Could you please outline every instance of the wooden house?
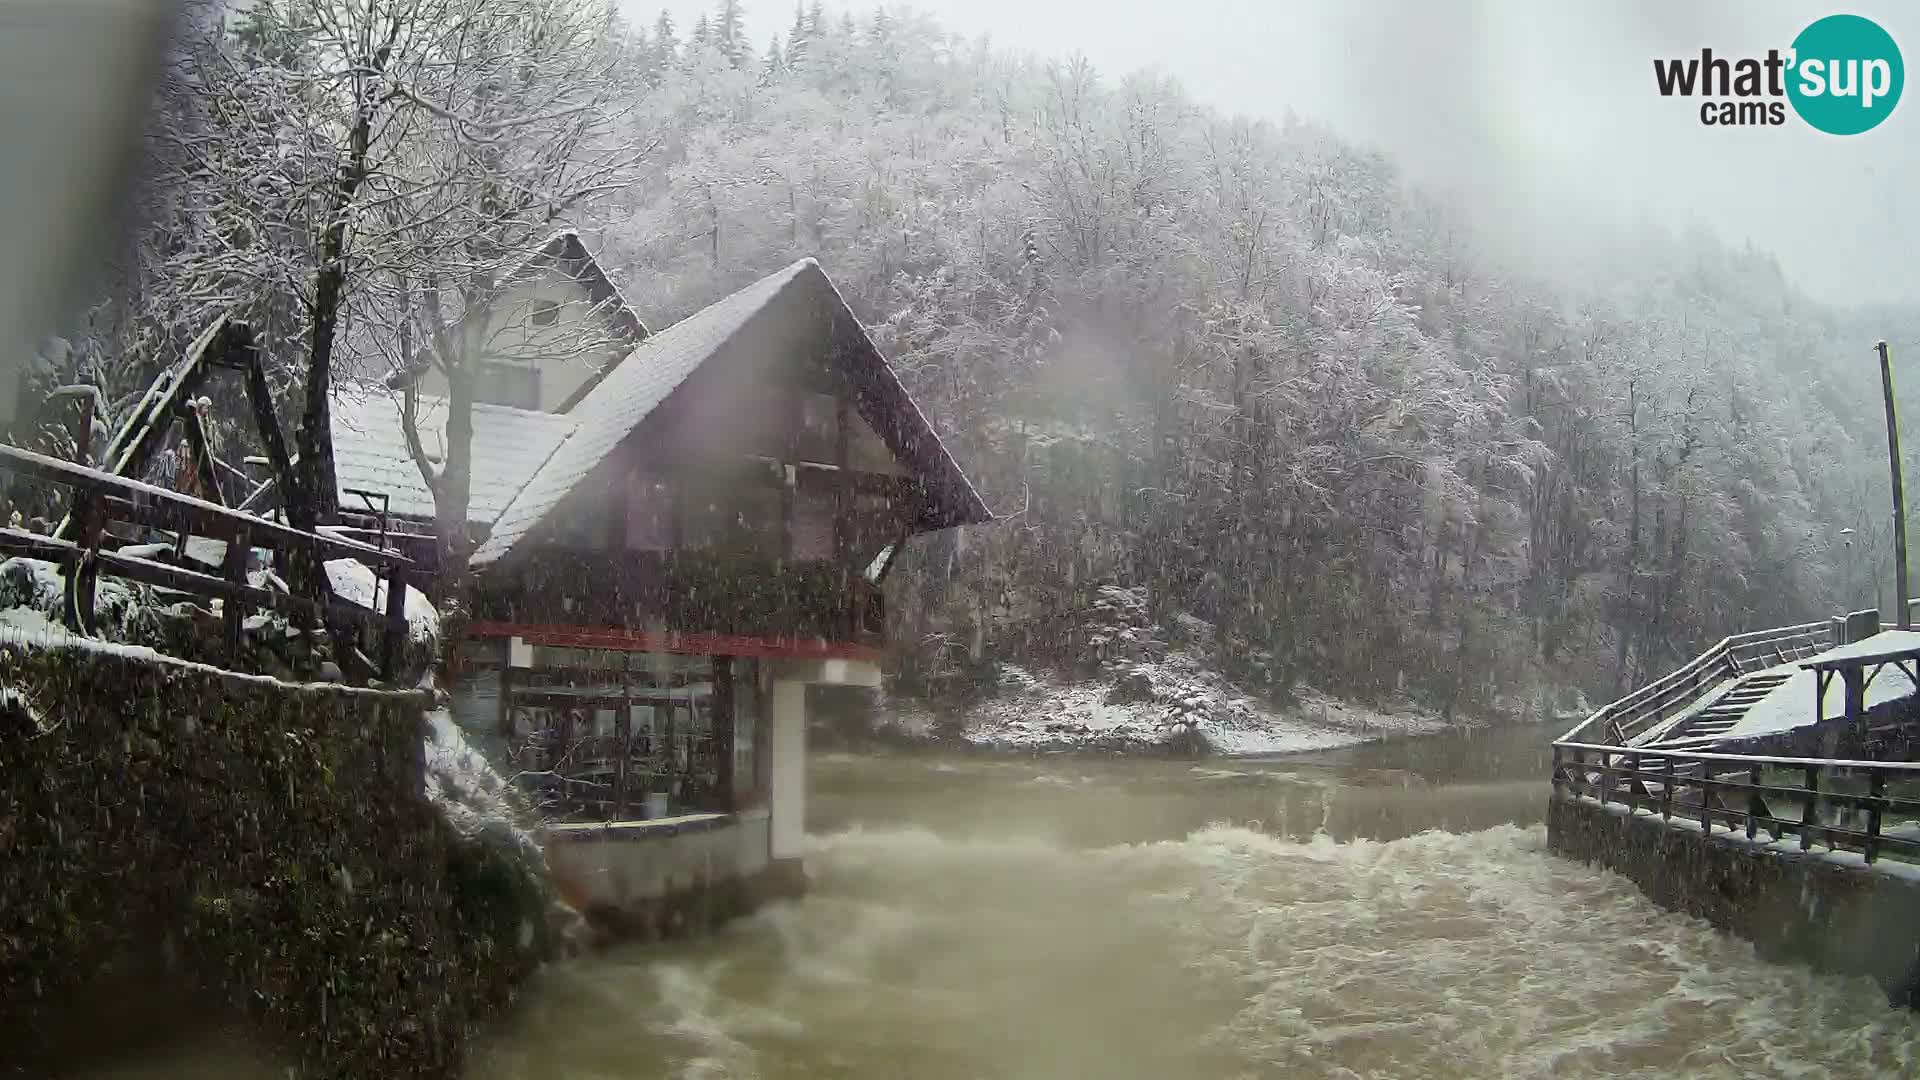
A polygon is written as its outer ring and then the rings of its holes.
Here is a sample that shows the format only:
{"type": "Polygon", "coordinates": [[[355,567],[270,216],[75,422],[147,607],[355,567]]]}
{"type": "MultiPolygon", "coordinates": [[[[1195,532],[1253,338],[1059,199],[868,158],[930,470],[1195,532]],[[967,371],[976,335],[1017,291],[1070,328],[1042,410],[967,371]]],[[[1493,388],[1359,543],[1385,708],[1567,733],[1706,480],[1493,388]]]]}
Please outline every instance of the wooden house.
{"type": "MultiPolygon", "coordinates": [[[[518,275],[487,338],[489,376],[478,385],[472,460],[473,607],[454,695],[456,720],[560,816],[548,848],[556,876],[590,907],[631,916],[722,883],[797,871],[804,827],[806,684],[877,684],[885,620],[880,584],[904,543],[917,534],[991,519],[986,507],[818,263],[803,259],[658,332],[649,332],[570,233],[553,241],[518,275]]],[[[398,392],[340,393],[333,408],[336,467],[342,508],[383,508],[388,535],[428,535],[435,505],[404,448],[398,392]]],[[[444,401],[428,392],[419,405],[429,454],[444,426],[444,401]]]]}

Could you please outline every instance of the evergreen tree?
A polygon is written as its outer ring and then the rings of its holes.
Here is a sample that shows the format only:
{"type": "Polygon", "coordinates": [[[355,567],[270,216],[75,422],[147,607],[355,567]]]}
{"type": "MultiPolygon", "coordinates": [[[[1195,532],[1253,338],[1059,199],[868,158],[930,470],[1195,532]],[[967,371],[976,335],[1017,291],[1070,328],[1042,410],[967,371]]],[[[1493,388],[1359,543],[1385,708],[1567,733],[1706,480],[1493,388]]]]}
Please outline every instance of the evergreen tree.
{"type": "Polygon", "coordinates": [[[656,22],[653,39],[653,56],[657,66],[662,67],[671,65],[678,57],[678,43],[675,26],[669,11],[662,9],[656,22]]]}
{"type": "Polygon", "coordinates": [[[763,85],[776,81],[786,68],[786,61],[783,57],[779,38],[776,34],[771,40],[761,66],[761,80],[763,85]]]}
{"type": "Polygon", "coordinates": [[[786,60],[787,67],[797,70],[803,67],[808,51],[812,35],[809,27],[807,10],[804,4],[796,3],[793,25],[789,31],[786,60]]]}
{"type": "Polygon", "coordinates": [[[696,21],[692,30],[689,43],[695,46],[703,46],[709,44],[711,40],[711,31],[709,21],[706,15],[702,14],[696,21]]]}
{"type": "Polygon", "coordinates": [[[746,37],[744,27],[744,11],[740,0],[721,0],[711,30],[715,46],[737,67],[744,66],[752,55],[751,46],[746,37]]]}

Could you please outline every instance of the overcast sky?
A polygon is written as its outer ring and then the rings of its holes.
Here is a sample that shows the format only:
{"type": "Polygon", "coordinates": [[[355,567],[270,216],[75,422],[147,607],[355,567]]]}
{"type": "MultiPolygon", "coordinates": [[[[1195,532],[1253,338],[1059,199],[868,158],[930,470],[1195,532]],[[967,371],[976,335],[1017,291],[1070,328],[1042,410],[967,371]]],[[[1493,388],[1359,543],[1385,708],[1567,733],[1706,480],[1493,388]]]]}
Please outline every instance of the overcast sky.
{"type": "MultiPolygon", "coordinates": [[[[1920,8],[1876,0],[1837,7],[1801,3],[1736,2],[1564,4],[1528,2],[1426,3],[1409,0],[921,0],[911,5],[955,31],[1046,56],[1082,52],[1108,75],[1149,67],[1178,77],[1199,100],[1230,110],[1279,118],[1289,108],[1392,155],[1415,180],[1452,190],[1480,210],[1487,244],[1540,262],[1548,252],[1589,253],[1619,241],[1621,225],[1649,219],[1675,227],[1704,222],[1735,244],[1747,240],[1775,252],[1789,276],[1828,302],[1920,302],[1920,207],[1895,193],[1920,183],[1920,92],[1910,92],[1890,118],[1868,134],[1843,138],[1823,135],[1792,118],[1785,127],[1714,129],[1700,125],[1696,104],[1657,96],[1652,58],[1696,54],[1703,45],[1733,57],[1786,48],[1806,23],[1843,9],[1874,18],[1901,44],[1909,66],[1920,61],[1920,8]]],[[[791,2],[749,0],[749,33],[760,43],[789,24],[791,2]]],[[[622,0],[647,21],[664,5],[684,28],[713,3],[700,0],[622,0]]]]}

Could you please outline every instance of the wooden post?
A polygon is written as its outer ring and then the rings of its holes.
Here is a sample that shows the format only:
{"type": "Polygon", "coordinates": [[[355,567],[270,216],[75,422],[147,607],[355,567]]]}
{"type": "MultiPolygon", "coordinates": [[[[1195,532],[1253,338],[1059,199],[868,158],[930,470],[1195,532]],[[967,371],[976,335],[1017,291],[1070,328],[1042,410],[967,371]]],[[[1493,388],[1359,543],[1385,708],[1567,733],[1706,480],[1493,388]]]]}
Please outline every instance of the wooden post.
{"type": "Polygon", "coordinates": [[[1750,787],[1746,823],[1746,837],[1751,840],[1756,837],[1759,815],[1764,812],[1765,806],[1760,797],[1761,769],[1757,764],[1749,768],[1749,783],[1750,787]]]}
{"type": "Polygon", "coordinates": [[[99,496],[88,487],[76,487],[68,519],[75,523],[77,549],[67,563],[63,610],[63,620],[71,631],[86,636],[94,635],[95,587],[97,583],[97,565],[93,557],[101,542],[104,525],[104,511],[99,496]]]}
{"type": "Polygon", "coordinates": [[[1712,762],[1701,760],[1700,795],[1700,818],[1704,833],[1711,835],[1714,797],[1712,790],[1712,785],[1714,778],[1712,762]]]}
{"type": "Polygon", "coordinates": [[[735,746],[737,730],[735,716],[735,693],[732,656],[715,655],[712,662],[713,695],[711,709],[716,760],[716,786],[719,799],[715,810],[733,812],[739,809],[735,779],[735,746]]]}
{"type": "Polygon", "coordinates": [[[1856,664],[1851,664],[1841,671],[1845,693],[1845,720],[1856,721],[1865,713],[1864,699],[1865,683],[1864,668],[1856,664]]]}
{"type": "Polygon", "coordinates": [[[1675,771],[1674,758],[1667,756],[1663,758],[1665,775],[1663,783],[1662,802],[1662,814],[1663,822],[1671,820],[1675,779],[1675,771]]]}
{"type": "Polygon", "coordinates": [[[770,681],[767,677],[769,661],[754,661],[752,691],[755,703],[755,715],[753,761],[754,766],[753,789],[755,806],[767,806],[771,800],[773,769],[773,725],[770,681]]]}
{"type": "Polygon", "coordinates": [[[1885,787],[1885,774],[1875,771],[1870,776],[1867,834],[1863,852],[1865,861],[1870,864],[1875,861],[1882,823],[1882,803],[1885,787]]]}
{"type": "Polygon", "coordinates": [[[390,682],[396,672],[400,658],[402,645],[408,634],[405,610],[407,586],[406,576],[396,563],[389,573],[382,631],[380,663],[381,678],[390,682]]]}
{"type": "Polygon", "coordinates": [[[251,331],[242,324],[235,324],[236,333],[229,348],[244,350],[247,357],[243,365],[245,374],[245,389],[258,431],[280,492],[281,505],[285,506],[300,497],[296,487],[298,482],[277,417],[258,351],[253,344],[251,331]]]}
{"type": "Polygon", "coordinates": [[[218,472],[214,464],[210,441],[207,435],[202,418],[197,408],[189,404],[184,406],[181,420],[194,456],[194,468],[197,475],[201,498],[224,507],[226,503],[220,484],[218,472]]]}
{"type": "Polygon", "coordinates": [[[1876,344],[1881,372],[1887,429],[1894,517],[1894,544],[1897,618],[1900,629],[1911,628],[1911,618],[1909,606],[1907,534],[1902,471],[1894,393],[1891,376],[1889,349],[1884,339],[1876,344]]]}
{"type": "Polygon", "coordinates": [[[575,810],[575,797],[572,778],[562,770],[569,766],[575,737],[574,710],[562,704],[552,709],[554,719],[553,762],[551,766],[561,798],[561,814],[570,816],[575,810]]]}
{"type": "Polygon", "coordinates": [[[1561,795],[1563,783],[1562,768],[1562,750],[1557,742],[1552,748],[1552,762],[1551,783],[1553,796],[1557,798],[1561,795]]]}
{"type": "Polygon", "coordinates": [[[1800,849],[1804,851],[1810,849],[1812,832],[1818,816],[1820,765],[1806,766],[1806,798],[1800,832],[1800,849]]]}
{"type": "Polygon", "coordinates": [[[615,785],[612,820],[625,820],[629,803],[629,776],[632,746],[631,698],[617,706],[615,727],[616,731],[617,757],[615,765],[615,785]]]}
{"type": "MultiPolygon", "coordinates": [[[[228,663],[237,669],[240,658],[242,621],[244,614],[244,605],[236,595],[223,598],[223,626],[228,663]]],[[[227,580],[238,585],[246,585],[246,568],[250,542],[249,531],[243,528],[227,540],[226,552],[223,569],[227,580]]]]}
{"type": "Polygon", "coordinates": [[[94,415],[95,398],[90,395],[82,399],[78,428],[73,432],[76,446],[76,464],[89,465],[91,450],[91,432],[94,415]]]}
{"type": "Polygon", "coordinates": [[[835,428],[835,455],[838,472],[836,476],[834,538],[834,560],[839,569],[847,640],[858,640],[860,623],[860,598],[856,594],[851,554],[853,545],[851,516],[854,502],[849,450],[849,407],[844,391],[836,395],[835,428]]]}

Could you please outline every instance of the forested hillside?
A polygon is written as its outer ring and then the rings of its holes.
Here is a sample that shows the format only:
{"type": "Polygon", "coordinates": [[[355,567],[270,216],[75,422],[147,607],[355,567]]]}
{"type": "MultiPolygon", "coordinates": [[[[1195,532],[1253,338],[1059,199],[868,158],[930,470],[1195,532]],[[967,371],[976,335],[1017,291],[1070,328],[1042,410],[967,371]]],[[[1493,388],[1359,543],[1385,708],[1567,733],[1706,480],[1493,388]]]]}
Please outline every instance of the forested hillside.
{"type": "MultiPolygon", "coordinates": [[[[1402,689],[1450,711],[1539,685],[1580,686],[1593,696],[1666,668],[1720,635],[1871,603],[1890,565],[1884,440],[1872,343],[1886,336],[1903,359],[1920,348],[1915,312],[1838,312],[1810,302],[1769,255],[1696,235],[1647,234],[1637,266],[1603,288],[1518,278],[1476,247],[1472,222],[1402,179],[1391,162],[1305,120],[1256,121],[1201,107],[1167,80],[1096,72],[1084,61],[1033,59],[953,37],[915,17],[802,9],[773,44],[746,42],[731,0],[695,27],[608,25],[615,136],[644,151],[617,189],[568,209],[649,323],[659,327],[800,256],[815,255],[858,309],[1002,521],[922,544],[890,587],[903,687],[947,689],[1004,661],[1072,663],[1062,625],[1103,584],[1144,587],[1155,619],[1212,623],[1228,671],[1246,685],[1283,696],[1302,681],[1360,699],[1402,689]]],[[[121,296],[84,348],[134,371],[151,370],[153,324],[121,296]]],[[[190,296],[133,275],[143,293],[166,292],[171,325],[190,327],[239,288],[278,295],[287,283],[238,275],[190,296]]],[[[377,317],[360,315],[345,367],[378,378],[392,363],[377,317]]],[[[192,170],[175,178],[171,205],[191,206],[192,170]]]]}
{"type": "Polygon", "coordinates": [[[895,601],[910,672],[926,673],[976,658],[1042,656],[1061,638],[1051,617],[1080,608],[1098,583],[1144,585],[1163,618],[1183,611],[1216,624],[1236,675],[1279,691],[1300,678],[1361,697],[1403,684],[1442,705],[1480,703],[1535,679],[1599,693],[1667,667],[1721,634],[1869,603],[1889,564],[1889,520],[1873,340],[1915,336],[1915,319],[1828,311],[1803,298],[1766,253],[1730,250],[1709,237],[1650,234],[1636,275],[1597,292],[1513,279],[1475,251],[1472,225],[1402,181],[1391,163],[1306,122],[1262,123],[1199,107],[1164,79],[1104,77],[1082,62],[1032,60],[955,39],[919,20],[802,13],[771,50],[740,43],[723,8],[685,42],[664,22],[633,40],[666,142],[606,243],[643,310],[678,314],[799,254],[817,254],[866,315],[1005,523],[923,547],[895,601]]]}

